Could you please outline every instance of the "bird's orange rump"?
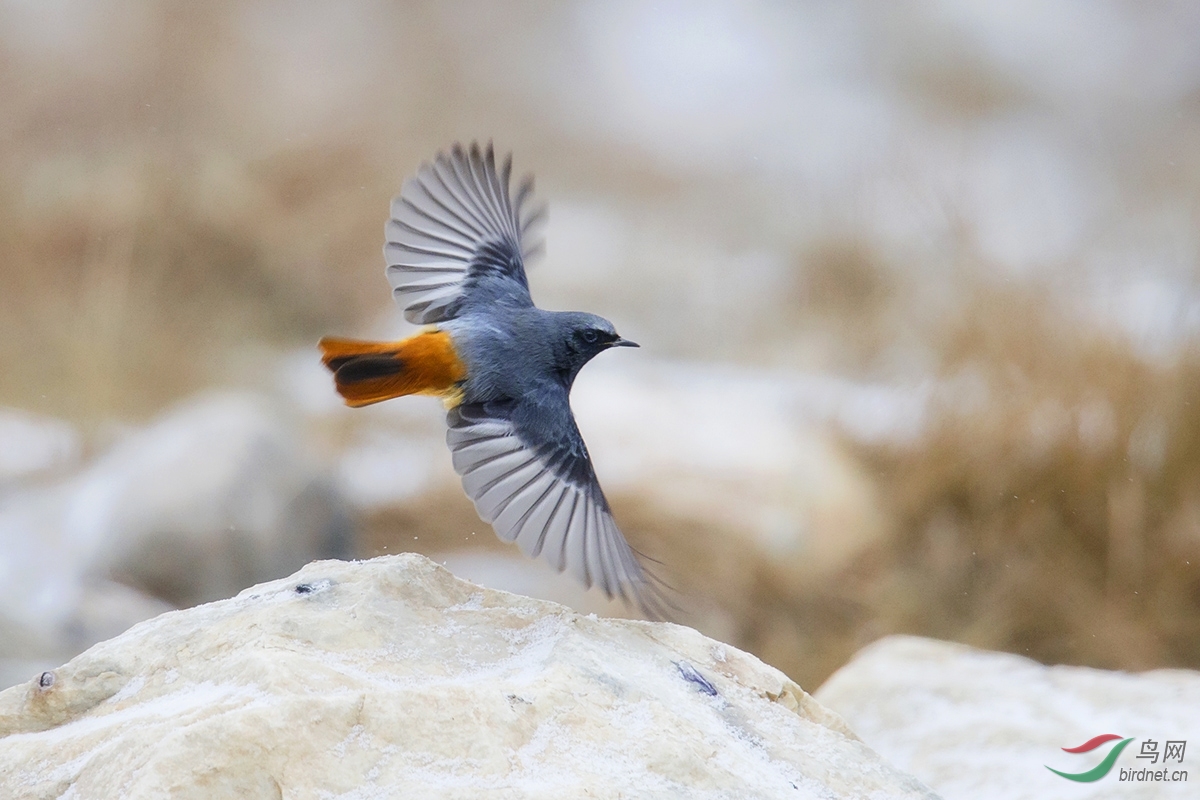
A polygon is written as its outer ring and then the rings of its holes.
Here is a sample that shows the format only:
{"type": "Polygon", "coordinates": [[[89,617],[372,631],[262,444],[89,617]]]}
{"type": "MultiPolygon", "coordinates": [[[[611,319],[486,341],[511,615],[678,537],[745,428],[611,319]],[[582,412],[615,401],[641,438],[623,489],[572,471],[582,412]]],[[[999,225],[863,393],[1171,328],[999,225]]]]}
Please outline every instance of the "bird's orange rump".
{"type": "Polygon", "coordinates": [[[448,333],[431,329],[399,342],[374,342],[331,337],[322,338],[319,343],[323,364],[333,372],[337,390],[349,407],[360,407],[405,395],[422,394],[442,397],[450,405],[454,405],[458,396],[458,384],[467,377],[465,366],[459,358],[448,333]]]}

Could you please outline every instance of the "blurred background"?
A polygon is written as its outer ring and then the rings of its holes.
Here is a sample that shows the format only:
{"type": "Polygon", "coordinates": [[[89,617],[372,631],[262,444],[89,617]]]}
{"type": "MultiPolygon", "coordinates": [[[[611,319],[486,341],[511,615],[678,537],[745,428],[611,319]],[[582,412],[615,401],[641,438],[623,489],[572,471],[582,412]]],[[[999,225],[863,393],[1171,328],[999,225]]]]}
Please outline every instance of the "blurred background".
{"type": "Polygon", "coordinates": [[[679,591],[680,621],[756,654],[812,690],[862,645],[893,631],[923,634],[1058,662],[1111,668],[1200,667],[1200,5],[1184,2],[682,2],[340,3],[2,0],[0,17],[0,685],[14,684],[155,613],[229,595],[317,558],[422,551],[469,579],[615,615],[623,610],[498,542],[462,494],[444,448],[440,403],[414,397],[355,412],[342,407],[317,359],[320,335],[399,336],[408,332],[389,296],[381,252],[389,199],[418,165],[455,141],[494,140],[549,205],[546,255],[528,270],[540,306],[599,312],[643,349],[605,354],[581,374],[572,401],[620,525],[679,591]]]}

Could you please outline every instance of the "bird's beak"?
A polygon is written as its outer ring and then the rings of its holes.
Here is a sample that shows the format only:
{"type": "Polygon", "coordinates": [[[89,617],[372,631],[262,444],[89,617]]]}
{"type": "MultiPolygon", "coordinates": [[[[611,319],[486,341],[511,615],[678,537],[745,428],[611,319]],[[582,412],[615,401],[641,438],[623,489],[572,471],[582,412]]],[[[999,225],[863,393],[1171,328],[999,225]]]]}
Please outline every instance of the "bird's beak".
{"type": "Polygon", "coordinates": [[[611,346],[616,347],[641,347],[636,342],[622,338],[619,338],[612,343],[611,346]]]}

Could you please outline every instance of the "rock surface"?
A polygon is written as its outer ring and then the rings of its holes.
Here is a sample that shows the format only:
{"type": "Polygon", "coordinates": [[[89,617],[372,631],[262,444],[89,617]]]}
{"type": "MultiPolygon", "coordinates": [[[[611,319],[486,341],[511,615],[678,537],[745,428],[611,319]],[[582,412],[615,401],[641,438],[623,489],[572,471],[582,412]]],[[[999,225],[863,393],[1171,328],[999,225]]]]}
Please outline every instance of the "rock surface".
{"type": "Polygon", "coordinates": [[[899,635],[875,642],[829,679],[815,694],[819,701],[841,714],[865,741],[893,763],[915,775],[949,800],[1030,799],[1159,798],[1196,797],[1200,766],[1200,672],[1164,670],[1133,674],[1064,666],[1045,666],[1015,655],[982,651],[962,645],[899,635]],[[1187,741],[1182,762],[1171,761],[1169,769],[1189,771],[1188,782],[1121,782],[1120,769],[1162,769],[1165,762],[1138,758],[1143,741],[1156,740],[1161,755],[1167,740],[1187,741]],[[1102,733],[1135,738],[1119,755],[1110,773],[1093,783],[1066,780],[1048,771],[1047,766],[1069,773],[1082,773],[1101,763],[1109,746],[1078,754],[1065,754],[1061,748],[1074,748],[1102,733]]]}
{"type": "Polygon", "coordinates": [[[928,789],[884,761],[856,738],[844,724],[774,668],[680,626],[580,616],[558,605],[473,586],[418,555],[400,555],[359,563],[315,562],[289,578],[251,588],[232,599],[159,616],[87,651],[64,666],[0,693],[0,795],[15,798],[172,798],[567,797],[932,797],[928,789]]]}

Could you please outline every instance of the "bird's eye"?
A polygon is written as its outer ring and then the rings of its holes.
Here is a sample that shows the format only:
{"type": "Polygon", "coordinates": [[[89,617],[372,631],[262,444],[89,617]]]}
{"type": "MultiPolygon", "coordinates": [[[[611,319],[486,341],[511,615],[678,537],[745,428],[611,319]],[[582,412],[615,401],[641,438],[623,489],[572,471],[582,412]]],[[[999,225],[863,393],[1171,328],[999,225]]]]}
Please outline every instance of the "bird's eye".
{"type": "Polygon", "coordinates": [[[583,341],[589,344],[593,344],[597,342],[598,338],[598,332],[593,329],[584,329],[581,334],[583,341]]]}

